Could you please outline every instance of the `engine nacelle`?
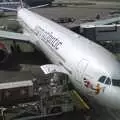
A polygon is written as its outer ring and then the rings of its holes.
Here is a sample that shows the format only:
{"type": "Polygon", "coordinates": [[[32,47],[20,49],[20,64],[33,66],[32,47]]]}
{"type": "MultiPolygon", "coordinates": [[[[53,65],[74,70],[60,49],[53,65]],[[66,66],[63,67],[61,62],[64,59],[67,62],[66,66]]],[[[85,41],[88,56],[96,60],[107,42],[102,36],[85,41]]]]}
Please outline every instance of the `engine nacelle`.
{"type": "Polygon", "coordinates": [[[6,62],[4,61],[7,59],[8,55],[8,51],[4,44],[0,42],[0,63],[6,62]]]}

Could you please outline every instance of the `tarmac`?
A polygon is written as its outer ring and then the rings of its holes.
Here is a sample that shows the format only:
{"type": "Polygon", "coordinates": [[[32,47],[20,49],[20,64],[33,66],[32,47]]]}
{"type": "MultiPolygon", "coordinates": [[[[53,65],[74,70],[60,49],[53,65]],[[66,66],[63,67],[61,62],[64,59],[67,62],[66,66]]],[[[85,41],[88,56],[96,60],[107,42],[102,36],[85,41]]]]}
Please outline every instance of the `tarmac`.
{"type": "MultiPolygon", "coordinates": [[[[119,5],[120,3],[115,3],[114,1],[114,4],[112,3],[107,4],[107,1],[104,5],[104,2],[97,2],[93,1],[92,2],[97,4],[95,5],[87,5],[73,6],[75,5],[64,7],[50,7],[35,9],[33,11],[50,19],[55,19],[63,17],[72,17],[76,19],[77,20],[73,23],[79,25],[81,23],[87,20],[96,20],[96,15],[100,13],[101,19],[109,18],[111,17],[109,13],[111,11],[119,9],[120,5],[119,5]]],[[[6,66],[12,63],[16,63],[14,65],[18,67],[16,68],[27,67],[25,66],[21,66],[21,64],[31,64],[40,65],[49,63],[47,59],[44,57],[42,56],[41,58],[41,53],[33,54],[31,54],[31,49],[29,49],[27,53],[21,54],[14,54],[10,60],[5,66],[6,69],[8,67],[6,66]]],[[[92,116],[92,120],[120,120],[120,111],[114,110],[109,109],[101,106],[96,103],[94,102],[96,101],[93,101],[89,103],[92,105],[93,109],[94,110],[90,112],[90,116],[92,116]]],[[[27,79],[32,79],[34,75],[32,73],[31,75],[31,71],[27,70],[26,72],[25,69],[23,71],[19,72],[19,68],[17,71],[12,69],[12,71],[9,69],[4,70],[0,71],[0,83],[3,82],[7,81],[6,82],[14,80],[27,79]]],[[[84,114],[79,111],[75,112],[69,113],[67,113],[61,116],[54,118],[50,118],[49,120],[72,120],[84,120],[84,114]]],[[[1,24],[6,24],[6,20],[5,22],[4,19],[9,19],[13,18],[9,16],[9,17],[2,18],[0,21],[0,26],[1,24]],[[2,19],[2,22],[1,21],[2,19]]],[[[72,23],[68,23],[68,26],[72,24],[72,23]]],[[[83,2],[83,0],[78,1],[81,2],[79,1],[83,2]]],[[[10,15],[10,13],[7,14],[10,15]]],[[[12,22],[14,21],[9,21],[12,22]]],[[[69,0],[71,1],[73,0],[69,0]]],[[[9,45],[8,46],[9,48],[9,45]]],[[[39,69],[38,70],[39,72],[39,69]]]]}

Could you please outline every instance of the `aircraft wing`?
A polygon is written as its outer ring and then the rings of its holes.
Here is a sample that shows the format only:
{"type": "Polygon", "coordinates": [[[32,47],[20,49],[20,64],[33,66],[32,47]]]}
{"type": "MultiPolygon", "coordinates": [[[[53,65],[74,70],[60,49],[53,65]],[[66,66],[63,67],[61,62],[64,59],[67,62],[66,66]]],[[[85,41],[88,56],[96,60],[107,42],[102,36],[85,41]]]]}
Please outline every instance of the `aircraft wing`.
{"type": "Polygon", "coordinates": [[[21,41],[25,42],[29,42],[30,38],[30,37],[21,33],[18,33],[6,31],[0,30],[0,38],[9,39],[21,41]]]}

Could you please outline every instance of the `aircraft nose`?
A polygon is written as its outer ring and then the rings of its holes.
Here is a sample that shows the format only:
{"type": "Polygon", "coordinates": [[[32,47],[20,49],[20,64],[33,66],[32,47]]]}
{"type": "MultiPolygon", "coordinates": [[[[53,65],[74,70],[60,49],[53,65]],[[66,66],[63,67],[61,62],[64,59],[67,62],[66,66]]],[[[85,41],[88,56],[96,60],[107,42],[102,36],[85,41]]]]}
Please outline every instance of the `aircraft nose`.
{"type": "Polygon", "coordinates": [[[113,87],[112,91],[111,92],[111,97],[110,102],[111,100],[112,106],[113,108],[118,109],[120,110],[120,87],[113,87]]]}

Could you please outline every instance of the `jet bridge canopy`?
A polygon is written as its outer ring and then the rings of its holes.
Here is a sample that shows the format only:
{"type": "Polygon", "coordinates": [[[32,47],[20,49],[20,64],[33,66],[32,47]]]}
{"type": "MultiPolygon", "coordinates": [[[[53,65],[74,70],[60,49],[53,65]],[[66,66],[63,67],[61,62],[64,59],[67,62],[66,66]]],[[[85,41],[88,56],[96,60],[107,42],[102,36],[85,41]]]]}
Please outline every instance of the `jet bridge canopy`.
{"type": "Polygon", "coordinates": [[[120,31],[120,24],[113,24],[111,25],[90,25],[86,27],[80,28],[80,34],[81,34],[90,39],[90,40],[102,42],[109,41],[120,41],[120,35],[119,37],[120,31]]]}

